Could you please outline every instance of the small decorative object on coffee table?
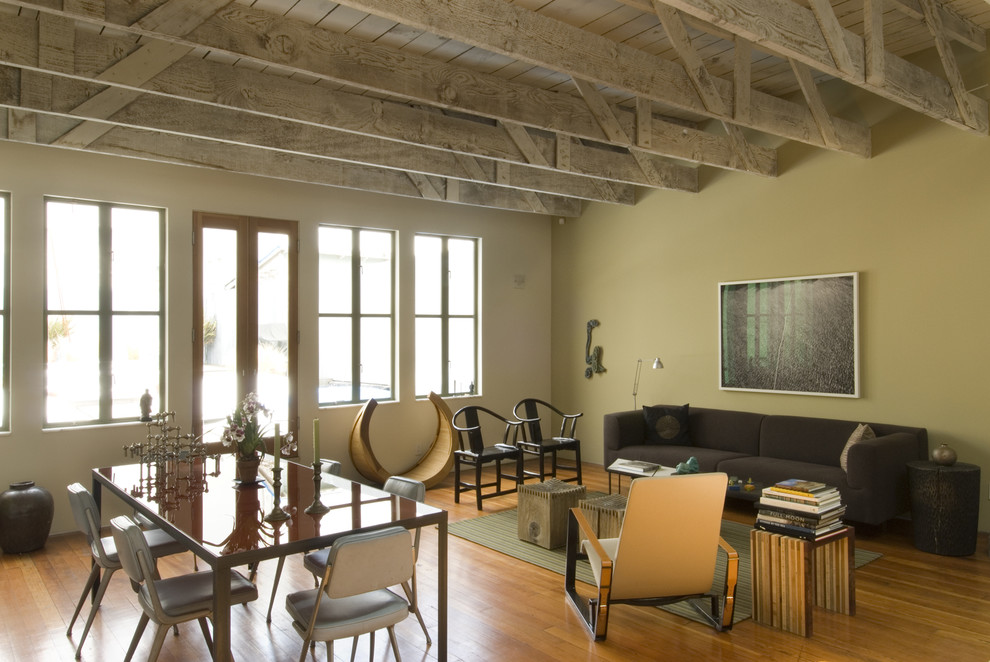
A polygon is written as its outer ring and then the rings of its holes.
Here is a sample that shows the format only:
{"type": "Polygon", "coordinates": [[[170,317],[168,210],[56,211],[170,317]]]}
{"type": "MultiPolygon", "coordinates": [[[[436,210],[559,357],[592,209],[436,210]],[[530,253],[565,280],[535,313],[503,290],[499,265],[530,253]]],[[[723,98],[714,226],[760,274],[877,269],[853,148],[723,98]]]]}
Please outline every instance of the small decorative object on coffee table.
{"type": "Polygon", "coordinates": [[[550,479],[544,482],[520,485],[518,489],[518,539],[536,544],[547,549],[562,547],[566,542],[567,514],[570,508],[577,507],[586,492],[586,487],[555,479],[550,479]]]}

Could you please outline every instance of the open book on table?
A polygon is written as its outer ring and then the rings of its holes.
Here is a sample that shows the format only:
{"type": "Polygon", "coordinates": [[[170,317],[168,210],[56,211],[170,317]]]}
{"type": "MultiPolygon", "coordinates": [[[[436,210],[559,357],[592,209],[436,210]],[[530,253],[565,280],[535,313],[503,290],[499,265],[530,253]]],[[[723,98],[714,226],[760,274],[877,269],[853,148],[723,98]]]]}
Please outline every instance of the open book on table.
{"type": "Polygon", "coordinates": [[[638,460],[620,459],[615,460],[608,468],[608,471],[637,475],[648,476],[662,476],[673,475],[676,470],[672,467],[664,467],[659,464],[638,460]]]}

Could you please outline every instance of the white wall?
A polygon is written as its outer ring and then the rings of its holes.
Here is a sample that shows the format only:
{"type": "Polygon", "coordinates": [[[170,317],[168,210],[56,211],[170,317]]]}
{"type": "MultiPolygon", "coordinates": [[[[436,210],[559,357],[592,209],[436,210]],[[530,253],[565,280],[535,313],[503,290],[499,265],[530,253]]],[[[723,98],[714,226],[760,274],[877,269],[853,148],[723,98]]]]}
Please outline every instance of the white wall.
{"type": "Polygon", "coordinates": [[[11,362],[12,430],[0,437],[0,450],[8,461],[0,462],[0,488],[15,481],[33,480],[50,490],[56,498],[55,532],[73,529],[64,487],[75,480],[90,485],[90,468],[127,462],[121,447],[145,438],[145,426],[137,424],[43,431],[44,291],[43,196],[50,195],[166,207],[168,214],[168,287],[167,408],[176,412],[179,424],[190,430],[192,213],[197,210],[300,221],[300,386],[301,450],[303,461],[312,461],[312,419],[320,417],[322,455],[343,460],[347,474],[354,478],[346,441],[357,406],[316,410],[316,300],[317,288],[316,231],[320,222],[391,229],[399,231],[398,403],[383,403],[375,413],[371,430],[376,454],[388,470],[400,471],[413,463],[434,437],[436,417],[430,403],[413,399],[413,234],[422,231],[482,238],[482,393],[480,398],[450,400],[452,411],[471,401],[505,412],[523,396],[549,397],[550,316],[550,227],[545,217],[380,195],[0,141],[0,189],[12,192],[12,358],[11,362]],[[525,275],[525,288],[514,287],[516,274],[525,275]]]}

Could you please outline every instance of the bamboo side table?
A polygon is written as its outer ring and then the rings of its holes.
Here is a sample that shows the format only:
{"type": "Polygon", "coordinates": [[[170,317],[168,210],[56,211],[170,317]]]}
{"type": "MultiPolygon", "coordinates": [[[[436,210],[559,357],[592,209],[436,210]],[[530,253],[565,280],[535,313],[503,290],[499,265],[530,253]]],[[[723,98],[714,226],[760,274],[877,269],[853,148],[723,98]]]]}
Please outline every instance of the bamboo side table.
{"type": "Polygon", "coordinates": [[[813,608],[817,606],[848,615],[855,615],[855,590],[854,567],[855,536],[853,527],[848,526],[817,540],[811,541],[755,529],[751,531],[752,586],[753,594],[753,617],[756,622],[808,637],[812,635],[813,608]]]}

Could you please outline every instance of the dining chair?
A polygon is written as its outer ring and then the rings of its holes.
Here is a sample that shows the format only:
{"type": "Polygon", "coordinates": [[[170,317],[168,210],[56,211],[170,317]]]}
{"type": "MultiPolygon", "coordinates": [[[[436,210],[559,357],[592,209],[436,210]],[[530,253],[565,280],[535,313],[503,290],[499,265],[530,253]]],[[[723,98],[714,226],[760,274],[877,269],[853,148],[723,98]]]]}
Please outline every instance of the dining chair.
{"type": "Polygon", "coordinates": [[[455,484],[454,501],[459,504],[461,492],[474,491],[478,510],[482,510],[483,499],[516,492],[524,480],[521,449],[515,445],[520,421],[510,420],[491,410],[480,406],[471,405],[460,408],[453,416],[453,427],[457,431],[459,449],[454,451],[455,484]],[[486,423],[490,425],[494,420],[495,428],[504,425],[501,442],[487,446],[482,433],[486,423]],[[482,483],[482,468],[489,463],[495,463],[494,480],[482,483]],[[474,467],[474,481],[462,480],[462,466],[474,467]],[[502,472],[502,461],[511,460],[515,462],[515,472],[511,474],[502,472]],[[513,481],[512,489],[502,489],[502,478],[513,481]],[[483,492],[484,488],[494,487],[493,491],[483,492]]]}
{"type": "Polygon", "coordinates": [[[575,437],[577,420],[583,413],[567,414],[548,402],[534,398],[525,398],[516,404],[513,410],[513,415],[522,422],[522,438],[517,441],[517,445],[525,455],[537,456],[539,461],[539,472],[524,471],[524,475],[538,478],[542,482],[548,476],[556,479],[559,470],[574,472],[574,475],[560,480],[582,484],[581,441],[575,437]],[[560,419],[560,426],[557,436],[545,436],[543,422],[549,430],[551,418],[560,419]],[[573,451],[575,460],[573,465],[560,464],[558,452],[573,451]],[[545,458],[548,453],[551,457],[549,473],[545,467],[545,458]]]}
{"type": "MultiPolygon", "coordinates": [[[[212,657],[214,649],[207,621],[212,615],[214,585],[212,571],[197,572],[161,579],[156,569],[154,559],[143,532],[137,524],[127,516],[117,516],[109,522],[121,565],[130,578],[143,611],[123,662],[130,662],[149,620],[158,625],[147,662],[154,662],[160,653],[166,633],[171,626],[193,620],[198,620],[212,657]]],[[[235,571],[231,571],[230,592],[230,604],[241,604],[258,599],[257,589],[247,578],[235,571]]]]}
{"type": "MultiPolygon", "coordinates": [[[[75,622],[87,597],[92,590],[102,570],[104,574],[94,597],[91,608],[75,653],[76,660],[81,657],[81,650],[114,572],[121,568],[118,551],[111,536],[101,537],[101,514],[92,495],[81,483],[75,483],[68,486],[68,496],[72,512],[76,525],[85,536],[89,544],[92,558],[92,568],[71,618],[65,635],[70,637],[75,622]]],[[[186,549],[177,541],[162,530],[156,528],[144,531],[143,535],[153,559],[182,552],[186,549]]]]}
{"type": "MultiPolygon", "coordinates": [[[[424,482],[402,476],[390,476],[382,487],[383,491],[421,503],[425,502],[426,487],[424,482]]],[[[432,641],[424,620],[418,606],[418,593],[415,568],[415,564],[413,575],[409,582],[403,582],[401,586],[410,604],[410,612],[415,615],[424,633],[427,645],[431,645],[432,641]]],[[[304,555],[304,567],[319,580],[326,568],[329,553],[329,549],[321,549],[304,555]]],[[[418,559],[421,535],[421,529],[417,527],[414,531],[413,551],[414,555],[414,564],[418,559]]]]}
{"type": "MultiPolygon", "coordinates": [[[[402,582],[402,587],[410,604],[410,610],[416,617],[423,631],[428,646],[433,644],[418,605],[417,575],[414,564],[418,562],[421,534],[421,528],[415,528],[413,537],[414,569],[410,582],[402,582]]],[[[383,491],[421,503],[425,502],[426,487],[424,482],[402,476],[392,476],[384,483],[383,491]]]]}
{"type": "MultiPolygon", "coordinates": [[[[271,615],[277,590],[280,582],[280,579],[284,566],[286,556],[279,556],[268,608],[266,615],[266,621],[271,623],[271,615]]],[[[340,461],[320,458],[321,472],[328,475],[341,476],[342,465],[340,461]]],[[[252,580],[256,573],[252,572],[252,580]]],[[[313,573],[317,576],[321,573],[313,573]]]]}
{"type": "Polygon", "coordinates": [[[286,598],[286,608],[292,619],[294,628],[303,639],[300,662],[304,662],[310,642],[326,641],[327,661],[333,661],[333,640],[356,637],[367,632],[374,638],[374,632],[382,628],[387,628],[393,653],[397,661],[401,660],[393,627],[409,615],[409,602],[387,588],[410,581],[414,571],[414,554],[409,531],[401,527],[389,527],[384,529],[347,535],[338,538],[329,549],[327,562],[318,588],[291,593],[286,598]]]}

